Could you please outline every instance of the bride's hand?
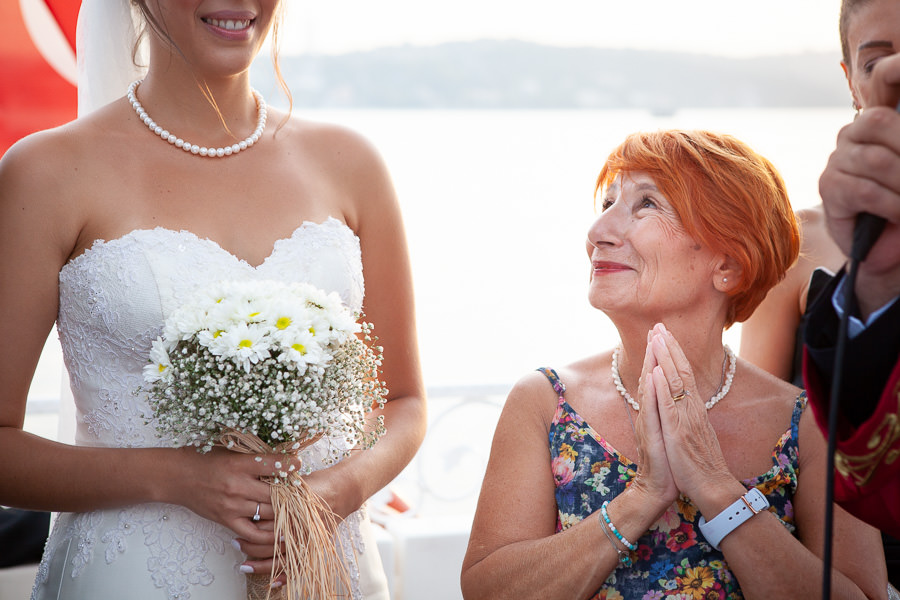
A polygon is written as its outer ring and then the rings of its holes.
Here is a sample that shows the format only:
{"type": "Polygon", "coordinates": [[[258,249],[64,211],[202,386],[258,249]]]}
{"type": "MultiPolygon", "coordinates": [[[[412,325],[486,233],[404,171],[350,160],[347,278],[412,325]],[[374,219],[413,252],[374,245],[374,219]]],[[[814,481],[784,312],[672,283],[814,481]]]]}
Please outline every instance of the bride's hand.
{"type": "MultiPolygon", "coordinates": [[[[256,524],[261,531],[271,532],[273,542],[264,544],[254,544],[245,539],[237,538],[233,544],[249,558],[241,564],[240,571],[246,574],[254,574],[268,576],[277,571],[279,575],[272,580],[271,585],[273,589],[283,586],[286,582],[286,576],[280,563],[273,571],[274,560],[272,557],[274,553],[274,520],[265,520],[256,524]]],[[[283,549],[284,541],[279,541],[283,549]]]]}
{"type": "MultiPolygon", "coordinates": [[[[658,366],[650,346],[648,337],[648,345],[646,349],[638,393],[640,408],[635,424],[635,431],[639,466],[636,477],[630,485],[634,490],[642,493],[650,501],[656,502],[655,512],[660,515],[674,502],[679,494],[669,466],[660,420],[655,385],[652,374],[658,366]]],[[[631,407],[626,408],[631,411],[631,407]]]]}
{"type": "Polygon", "coordinates": [[[361,496],[360,486],[355,483],[350,473],[343,470],[345,460],[333,466],[312,472],[304,477],[307,484],[313,492],[317,494],[334,513],[338,523],[360,508],[366,499],[361,496]]]}
{"type": "Polygon", "coordinates": [[[274,475],[278,470],[299,469],[300,460],[282,455],[260,455],[244,454],[216,447],[207,454],[201,454],[193,447],[178,449],[182,476],[171,481],[171,497],[164,500],[184,506],[200,516],[227,527],[240,538],[254,545],[265,546],[269,549],[258,557],[267,559],[274,554],[274,528],[267,524],[274,519],[269,484],[259,479],[274,475]],[[259,507],[259,521],[253,521],[259,507]]]}

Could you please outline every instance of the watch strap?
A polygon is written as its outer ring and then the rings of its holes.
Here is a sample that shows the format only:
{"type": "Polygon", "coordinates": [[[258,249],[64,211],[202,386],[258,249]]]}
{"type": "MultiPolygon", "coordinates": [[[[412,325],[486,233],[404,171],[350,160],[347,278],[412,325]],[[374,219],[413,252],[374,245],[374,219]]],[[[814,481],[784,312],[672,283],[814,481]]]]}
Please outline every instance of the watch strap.
{"type": "Polygon", "coordinates": [[[721,540],[748,519],[769,507],[769,502],[763,493],[758,489],[754,487],[708,522],[702,515],[698,522],[701,532],[711,546],[718,550],[721,540]]]}

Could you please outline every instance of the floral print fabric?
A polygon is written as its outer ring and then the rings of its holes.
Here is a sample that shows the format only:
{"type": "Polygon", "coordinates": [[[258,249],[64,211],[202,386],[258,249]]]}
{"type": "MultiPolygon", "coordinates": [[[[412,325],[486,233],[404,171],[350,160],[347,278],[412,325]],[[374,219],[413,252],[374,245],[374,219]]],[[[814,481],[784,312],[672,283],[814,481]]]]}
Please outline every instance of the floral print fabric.
{"type": "MultiPolygon", "coordinates": [[[[688,498],[681,496],[655,524],[638,540],[634,563],[631,567],[618,566],[591,600],[657,600],[672,598],[683,600],[718,600],[743,598],[739,583],[729,569],[722,553],[709,545],[698,527],[699,511],[688,498]]],[[[598,512],[604,500],[612,500],[625,489],[636,474],[637,465],[617,452],[569,406],[564,397],[565,388],[552,369],[540,369],[549,379],[559,397],[558,407],[550,427],[551,468],[555,482],[558,513],[557,533],[598,512]]],[[[749,488],[756,487],[766,495],[772,511],[790,532],[795,532],[792,499],[797,487],[798,457],[798,424],[806,403],[805,394],[801,394],[794,407],[790,425],[773,449],[771,469],[762,475],[742,482],[749,488]]]]}

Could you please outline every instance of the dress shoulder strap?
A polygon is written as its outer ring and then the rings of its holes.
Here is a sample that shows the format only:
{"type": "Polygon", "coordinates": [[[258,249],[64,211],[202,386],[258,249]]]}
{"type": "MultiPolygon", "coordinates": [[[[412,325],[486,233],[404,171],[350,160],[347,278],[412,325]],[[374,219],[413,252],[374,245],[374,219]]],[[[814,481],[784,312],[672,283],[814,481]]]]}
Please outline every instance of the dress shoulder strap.
{"type": "Polygon", "coordinates": [[[558,374],[554,369],[542,367],[537,370],[546,376],[553,388],[557,393],[562,402],[566,388],[559,378],[558,374]]]}
{"type": "Polygon", "coordinates": [[[798,437],[798,432],[800,419],[807,405],[807,397],[806,392],[804,389],[799,395],[795,403],[792,414],[791,425],[791,431],[792,437],[796,440],[798,437]]]}

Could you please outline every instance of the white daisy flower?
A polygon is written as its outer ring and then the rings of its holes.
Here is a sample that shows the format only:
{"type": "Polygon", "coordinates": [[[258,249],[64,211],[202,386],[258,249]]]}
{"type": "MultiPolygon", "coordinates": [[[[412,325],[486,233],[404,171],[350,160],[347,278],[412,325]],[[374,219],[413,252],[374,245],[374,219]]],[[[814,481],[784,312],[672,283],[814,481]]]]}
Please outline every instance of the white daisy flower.
{"type": "Polygon", "coordinates": [[[244,367],[245,371],[249,372],[250,364],[254,364],[270,356],[270,344],[265,334],[265,329],[257,327],[253,324],[239,323],[213,340],[214,346],[209,347],[213,354],[220,355],[233,360],[244,367]]]}
{"type": "Polygon", "coordinates": [[[150,353],[150,363],[143,368],[143,375],[145,380],[151,383],[158,381],[165,378],[173,367],[167,352],[162,338],[158,338],[152,342],[150,353]]]}

